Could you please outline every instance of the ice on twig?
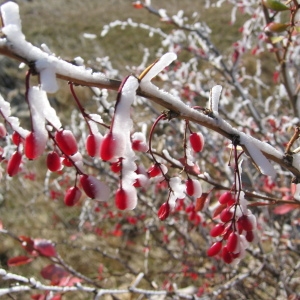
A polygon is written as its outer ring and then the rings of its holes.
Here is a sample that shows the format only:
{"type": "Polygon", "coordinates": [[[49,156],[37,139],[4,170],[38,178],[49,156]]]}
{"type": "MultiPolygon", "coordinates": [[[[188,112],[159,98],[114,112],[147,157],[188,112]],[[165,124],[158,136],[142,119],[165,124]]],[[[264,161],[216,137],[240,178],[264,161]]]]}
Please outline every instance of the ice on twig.
{"type": "Polygon", "coordinates": [[[213,112],[214,114],[218,114],[218,107],[221,94],[222,90],[222,86],[218,85],[216,85],[211,89],[209,99],[209,107],[213,112]]]}
{"type": "Polygon", "coordinates": [[[260,170],[262,174],[272,176],[270,177],[274,177],[276,176],[276,172],[274,168],[267,158],[263,155],[262,151],[253,143],[252,138],[243,134],[244,135],[240,135],[240,144],[245,146],[245,147],[253,161],[259,169],[260,170]]]}

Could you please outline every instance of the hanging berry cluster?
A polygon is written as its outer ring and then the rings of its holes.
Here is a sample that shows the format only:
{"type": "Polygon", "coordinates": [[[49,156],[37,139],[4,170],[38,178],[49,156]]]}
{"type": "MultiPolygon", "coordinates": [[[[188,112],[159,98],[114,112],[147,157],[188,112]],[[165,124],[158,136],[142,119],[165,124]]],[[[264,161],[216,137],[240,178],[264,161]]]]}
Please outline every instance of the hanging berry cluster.
{"type": "Polygon", "coordinates": [[[216,218],[220,219],[220,223],[215,224],[211,229],[210,236],[218,238],[219,240],[211,245],[211,246],[207,251],[207,256],[213,256],[220,255],[224,262],[229,264],[237,262],[245,256],[246,250],[249,246],[249,243],[257,241],[257,229],[256,218],[247,207],[247,202],[244,196],[241,185],[241,167],[242,161],[239,161],[242,152],[238,155],[236,140],[233,144],[234,160],[234,173],[235,181],[231,190],[223,193],[218,198],[219,205],[215,212],[216,218]]]}

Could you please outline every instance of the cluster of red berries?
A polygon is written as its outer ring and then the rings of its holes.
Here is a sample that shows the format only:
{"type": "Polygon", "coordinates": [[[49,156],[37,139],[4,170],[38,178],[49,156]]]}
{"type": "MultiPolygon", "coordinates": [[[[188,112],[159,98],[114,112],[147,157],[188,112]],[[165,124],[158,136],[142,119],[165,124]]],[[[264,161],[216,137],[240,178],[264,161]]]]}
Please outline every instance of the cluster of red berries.
{"type": "Polygon", "coordinates": [[[210,234],[213,237],[220,237],[220,240],[214,243],[207,251],[207,256],[215,256],[219,254],[225,263],[229,264],[240,259],[245,255],[245,251],[249,243],[254,241],[256,236],[256,218],[249,210],[243,211],[239,202],[245,201],[242,194],[237,200],[231,192],[225,192],[218,199],[220,205],[219,207],[221,211],[219,215],[220,220],[222,223],[217,224],[211,229],[210,234]]]}

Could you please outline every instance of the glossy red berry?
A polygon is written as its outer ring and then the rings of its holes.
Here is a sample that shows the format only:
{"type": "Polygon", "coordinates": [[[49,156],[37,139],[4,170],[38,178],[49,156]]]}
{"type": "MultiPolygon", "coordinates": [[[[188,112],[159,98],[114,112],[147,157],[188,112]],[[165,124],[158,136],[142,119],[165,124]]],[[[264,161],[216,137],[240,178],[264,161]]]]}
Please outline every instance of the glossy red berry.
{"type": "Polygon", "coordinates": [[[73,134],[70,130],[60,130],[55,133],[55,140],[58,146],[64,154],[71,156],[75,154],[78,150],[77,142],[73,134]]]}
{"type": "Polygon", "coordinates": [[[158,211],[158,218],[162,221],[163,221],[168,218],[168,217],[170,213],[170,206],[168,202],[164,202],[166,203],[163,203],[160,207],[158,211]]]}
{"type": "Polygon", "coordinates": [[[253,242],[254,238],[254,232],[252,231],[248,231],[247,230],[246,235],[245,237],[248,242],[253,242]]]}
{"type": "Polygon", "coordinates": [[[220,213],[220,217],[221,221],[225,223],[229,222],[232,218],[233,216],[233,212],[229,211],[231,210],[227,208],[225,209],[220,213]]]}
{"type": "Polygon", "coordinates": [[[230,201],[234,200],[235,202],[235,200],[231,192],[227,191],[228,192],[223,193],[219,198],[218,200],[220,204],[226,204],[230,201]]]}
{"type": "Polygon", "coordinates": [[[80,185],[81,183],[83,189],[87,196],[93,199],[103,200],[101,201],[107,200],[107,199],[109,195],[109,190],[107,186],[96,178],[96,177],[89,175],[84,174],[80,176],[80,185]]]}
{"type": "Polygon", "coordinates": [[[110,167],[111,171],[115,173],[119,173],[121,171],[122,165],[121,160],[116,161],[118,162],[111,163],[110,167]]]}
{"type": "Polygon", "coordinates": [[[12,139],[13,143],[17,146],[20,144],[21,140],[21,137],[15,130],[12,135],[12,139]]]}
{"type": "Polygon", "coordinates": [[[47,167],[51,172],[55,172],[60,170],[62,166],[61,161],[61,159],[59,155],[56,151],[51,151],[53,152],[48,153],[47,158],[47,162],[46,160],[47,167]]]}
{"type": "Polygon", "coordinates": [[[211,229],[210,234],[212,237],[216,237],[221,235],[224,231],[225,229],[225,225],[223,224],[218,224],[216,225],[211,229]]]}
{"type": "Polygon", "coordinates": [[[35,159],[43,153],[44,149],[44,147],[39,145],[40,142],[38,137],[35,132],[30,132],[26,137],[24,143],[24,153],[25,155],[28,159],[33,160],[35,159]]]}
{"type": "Polygon", "coordinates": [[[195,190],[194,188],[194,184],[192,179],[188,178],[186,182],[186,193],[190,196],[192,196],[193,195],[195,190]]]}
{"type": "Polygon", "coordinates": [[[153,165],[149,168],[149,169],[147,173],[148,173],[149,177],[155,177],[161,174],[161,170],[158,163],[157,163],[153,165]]]}
{"type": "Polygon", "coordinates": [[[238,234],[236,232],[232,232],[229,236],[227,242],[227,248],[229,252],[231,252],[235,251],[236,248],[238,244],[239,238],[238,234]]]}
{"type": "Polygon", "coordinates": [[[229,264],[233,261],[233,257],[231,253],[228,251],[227,246],[224,246],[222,252],[222,257],[225,263],[229,264]]]}
{"type": "Polygon", "coordinates": [[[250,220],[247,215],[242,215],[238,220],[237,222],[238,224],[239,229],[242,229],[246,231],[252,231],[253,229],[253,225],[251,221],[250,220]]]}
{"type": "Polygon", "coordinates": [[[203,150],[204,144],[204,138],[202,134],[194,132],[194,133],[191,134],[189,138],[190,139],[190,143],[192,148],[195,152],[201,152],[203,150]]]}
{"type": "Polygon", "coordinates": [[[107,161],[112,160],[110,159],[114,158],[116,152],[117,142],[115,138],[112,133],[113,132],[109,132],[109,133],[105,135],[101,143],[100,148],[100,156],[102,160],[107,161]]]}
{"type": "Polygon", "coordinates": [[[72,186],[74,187],[71,187],[67,190],[65,195],[64,200],[65,205],[69,206],[73,206],[80,200],[82,193],[80,189],[76,186],[72,186]]]}
{"type": "Polygon", "coordinates": [[[115,198],[115,204],[117,208],[121,210],[125,210],[127,208],[128,196],[126,192],[123,188],[119,188],[116,193],[115,198]]]}
{"type": "Polygon", "coordinates": [[[12,177],[13,176],[17,174],[19,170],[20,165],[22,160],[22,154],[20,152],[16,151],[15,151],[10,158],[7,165],[7,171],[8,175],[12,177]]]}
{"type": "Polygon", "coordinates": [[[94,157],[97,155],[98,155],[98,145],[100,141],[98,141],[97,136],[96,136],[93,134],[89,134],[86,140],[86,142],[85,144],[87,152],[89,156],[94,157]]]}
{"type": "Polygon", "coordinates": [[[217,241],[219,242],[215,242],[207,251],[207,255],[211,257],[211,256],[215,256],[216,255],[221,251],[222,247],[222,241],[217,241]]]}

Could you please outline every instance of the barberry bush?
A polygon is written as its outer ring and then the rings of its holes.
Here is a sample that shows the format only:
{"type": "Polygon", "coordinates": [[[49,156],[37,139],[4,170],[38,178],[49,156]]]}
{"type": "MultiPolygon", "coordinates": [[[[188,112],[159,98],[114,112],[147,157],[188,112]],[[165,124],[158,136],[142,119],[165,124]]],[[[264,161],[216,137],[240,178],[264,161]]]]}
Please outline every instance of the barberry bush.
{"type": "MultiPolygon", "coordinates": [[[[2,59],[0,108],[1,166],[1,193],[0,228],[1,244],[0,295],[9,299],[293,299],[299,299],[300,214],[300,146],[299,7],[297,0],[233,1],[204,1],[199,4],[189,2],[188,11],[168,12],[159,1],[146,0],[123,3],[136,18],[111,19],[97,34],[85,32],[81,37],[86,40],[104,39],[120,31],[134,49],[131,64],[118,67],[109,59],[129,52],[121,40],[115,40],[114,52],[88,60],[78,56],[70,59],[45,44],[38,46],[27,39],[22,27],[22,14],[17,3],[8,1],[1,5],[1,22],[0,52],[2,59]],[[19,62],[14,85],[9,84],[12,77],[6,69],[8,62],[19,62]],[[205,14],[213,14],[214,22],[209,26],[205,21],[205,14]],[[147,16],[148,23],[141,21],[140,15],[147,16]],[[139,45],[132,44],[136,39],[137,31],[139,45]]],[[[55,30],[54,24],[47,24],[50,30],[55,30]]],[[[81,16],[83,24],[88,16],[81,16]]],[[[32,14],[31,19],[40,17],[32,14]]]]}

